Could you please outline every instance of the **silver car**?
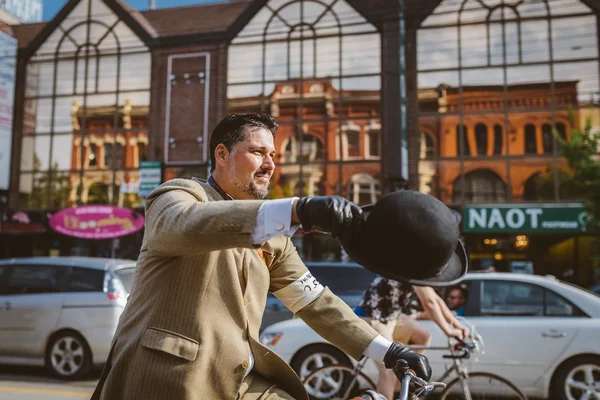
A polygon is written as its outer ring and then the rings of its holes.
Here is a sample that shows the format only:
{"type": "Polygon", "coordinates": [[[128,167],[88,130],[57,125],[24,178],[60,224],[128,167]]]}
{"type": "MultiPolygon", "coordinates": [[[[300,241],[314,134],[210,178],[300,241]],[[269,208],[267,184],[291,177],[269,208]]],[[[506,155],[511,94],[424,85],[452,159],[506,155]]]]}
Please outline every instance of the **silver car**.
{"type": "Polygon", "coordinates": [[[0,260],[0,364],[44,366],[55,376],[68,379],[77,379],[86,375],[94,366],[105,363],[119,318],[124,308],[134,275],[135,261],[128,260],[78,257],[38,257],[0,260]]]}

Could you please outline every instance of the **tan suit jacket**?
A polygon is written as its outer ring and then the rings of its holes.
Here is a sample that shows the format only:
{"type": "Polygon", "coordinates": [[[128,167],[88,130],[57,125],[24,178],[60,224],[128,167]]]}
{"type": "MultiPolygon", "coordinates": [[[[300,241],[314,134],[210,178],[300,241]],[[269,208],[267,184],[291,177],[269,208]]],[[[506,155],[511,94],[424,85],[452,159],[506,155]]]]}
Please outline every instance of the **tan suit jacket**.
{"type": "MultiPolygon", "coordinates": [[[[181,400],[236,399],[248,365],[250,346],[255,362],[253,371],[262,375],[299,400],[309,399],[296,373],[280,357],[258,342],[259,329],[268,293],[285,287],[308,271],[289,238],[277,237],[262,245],[267,266],[251,242],[251,236],[262,201],[226,201],[209,185],[200,180],[174,179],[163,184],[152,192],[147,200],[145,233],[131,293],[115,334],[109,359],[92,399],[115,400],[181,400]]],[[[295,314],[318,333],[357,360],[377,333],[326,287],[321,295],[295,314]]]]}

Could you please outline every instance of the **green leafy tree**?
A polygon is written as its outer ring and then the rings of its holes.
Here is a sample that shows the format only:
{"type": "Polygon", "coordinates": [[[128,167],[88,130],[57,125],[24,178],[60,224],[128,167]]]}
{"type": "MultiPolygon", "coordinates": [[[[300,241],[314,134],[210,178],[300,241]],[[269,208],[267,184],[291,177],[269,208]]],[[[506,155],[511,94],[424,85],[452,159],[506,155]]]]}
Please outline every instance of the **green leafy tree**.
{"type": "Polygon", "coordinates": [[[32,209],[51,208],[63,208],[68,207],[69,196],[71,189],[69,172],[63,171],[59,171],[58,164],[54,163],[49,170],[42,169],[40,160],[36,153],[34,155],[33,161],[32,186],[31,192],[27,197],[25,204],[26,208],[32,209]]]}
{"type": "MultiPolygon", "coordinates": [[[[587,208],[589,215],[588,226],[592,229],[600,229],[600,158],[598,154],[598,145],[600,141],[600,133],[592,133],[591,119],[587,119],[584,129],[575,128],[571,132],[570,142],[563,140],[555,130],[554,134],[560,146],[560,153],[567,163],[566,168],[561,168],[557,170],[559,189],[559,196],[561,200],[570,200],[582,202],[587,208]]],[[[554,171],[553,167],[548,167],[547,171],[541,175],[538,184],[538,193],[542,199],[553,199],[555,187],[554,171]]]]}
{"type": "MultiPolygon", "coordinates": [[[[600,140],[600,133],[593,133],[591,119],[587,119],[584,129],[574,128],[571,133],[569,142],[562,139],[556,130],[554,134],[560,146],[560,154],[566,160],[567,168],[559,168],[556,172],[552,167],[548,167],[547,171],[541,175],[538,181],[538,194],[541,199],[554,199],[555,187],[555,171],[558,176],[560,200],[568,200],[582,202],[588,211],[588,231],[597,234],[600,230],[600,156],[598,152],[600,140]]],[[[597,237],[595,247],[593,262],[595,267],[600,266],[600,244],[597,237]]],[[[570,117],[573,125],[575,125],[572,113],[570,117]]]]}

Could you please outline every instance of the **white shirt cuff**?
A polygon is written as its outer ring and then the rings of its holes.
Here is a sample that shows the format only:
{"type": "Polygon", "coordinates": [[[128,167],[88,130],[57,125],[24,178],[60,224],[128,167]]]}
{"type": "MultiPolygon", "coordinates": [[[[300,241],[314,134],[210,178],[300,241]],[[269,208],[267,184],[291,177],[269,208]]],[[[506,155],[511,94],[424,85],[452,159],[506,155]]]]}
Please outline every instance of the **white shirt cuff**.
{"type": "Polygon", "coordinates": [[[291,220],[293,201],[297,198],[293,198],[288,198],[265,201],[260,207],[257,218],[257,222],[252,232],[252,244],[259,244],[264,243],[277,236],[285,236],[292,237],[300,225],[291,225],[291,220]]]}
{"type": "Polygon", "coordinates": [[[368,345],[363,354],[371,359],[383,364],[384,357],[392,343],[388,340],[383,337],[384,336],[379,335],[368,345]]]}

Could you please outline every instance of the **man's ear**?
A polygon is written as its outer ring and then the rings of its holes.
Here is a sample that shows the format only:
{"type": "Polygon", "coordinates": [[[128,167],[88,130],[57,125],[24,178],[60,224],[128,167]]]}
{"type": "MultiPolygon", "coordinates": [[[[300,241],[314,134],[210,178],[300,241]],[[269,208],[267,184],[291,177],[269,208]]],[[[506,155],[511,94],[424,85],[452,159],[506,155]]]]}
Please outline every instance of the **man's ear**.
{"type": "Polygon", "coordinates": [[[227,148],[224,144],[218,144],[216,148],[215,149],[215,157],[216,163],[222,162],[223,163],[227,162],[228,156],[229,156],[229,152],[227,148]]]}

